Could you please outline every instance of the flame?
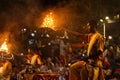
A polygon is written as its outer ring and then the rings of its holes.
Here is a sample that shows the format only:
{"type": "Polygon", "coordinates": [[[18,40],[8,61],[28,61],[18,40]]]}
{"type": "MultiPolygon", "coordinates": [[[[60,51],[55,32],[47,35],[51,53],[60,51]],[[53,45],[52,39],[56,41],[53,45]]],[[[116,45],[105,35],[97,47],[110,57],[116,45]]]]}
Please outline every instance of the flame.
{"type": "Polygon", "coordinates": [[[7,43],[8,42],[4,41],[0,48],[0,51],[8,51],[7,43]]]}
{"type": "Polygon", "coordinates": [[[50,13],[45,16],[47,17],[45,17],[43,22],[42,27],[48,27],[52,29],[55,29],[54,21],[53,17],[53,13],[51,11],[50,13]]]}

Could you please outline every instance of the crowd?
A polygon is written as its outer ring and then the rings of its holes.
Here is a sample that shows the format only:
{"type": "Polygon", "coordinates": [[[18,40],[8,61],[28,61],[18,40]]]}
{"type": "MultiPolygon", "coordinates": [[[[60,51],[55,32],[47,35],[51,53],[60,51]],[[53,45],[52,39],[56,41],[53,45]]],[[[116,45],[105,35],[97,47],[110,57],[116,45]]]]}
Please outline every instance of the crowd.
{"type": "MultiPolygon", "coordinates": [[[[66,57],[66,62],[63,62],[61,58],[53,58],[49,57],[46,59],[41,58],[41,56],[37,54],[34,53],[38,53],[37,52],[31,51],[31,54],[28,50],[28,54],[24,55],[26,57],[20,57],[23,61],[21,62],[24,62],[19,65],[19,61],[18,63],[12,63],[15,61],[11,60],[7,60],[5,58],[3,62],[1,59],[2,62],[1,66],[2,66],[4,62],[5,64],[3,65],[7,66],[8,65],[9,67],[9,68],[8,70],[6,66],[6,72],[10,72],[9,75],[9,77],[8,79],[4,79],[7,80],[11,80],[9,78],[12,80],[24,80],[24,76],[23,73],[51,73],[60,74],[59,80],[69,80],[69,69],[72,64],[83,59],[86,55],[86,50],[84,47],[84,46],[79,49],[73,50],[72,53],[67,54],[66,57]],[[12,67],[10,67],[11,64],[12,67]],[[33,52],[34,54],[32,54],[33,52]],[[10,70],[11,69],[13,70],[10,70]]],[[[114,79],[116,78],[120,79],[119,74],[120,76],[120,45],[114,44],[111,45],[111,44],[106,46],[103,53],[105,57],[104,67],[103,67],[106,80],[110,80],[114,78],[114,79]]],[[[0,77],[1,79],[3,75],[3,74],[0,73],[0,77]]],[[[7,78],[6,74],[4,77],[5,78],[7,78]]],[[[1,72],[2,68],[0,68],[0,72],[1,72]]]]}
{"type": "MultiPolygon", "coordinates": [[[[93,33],[88,35],[89,45],[85,45],[78,49],[72,50],[72,48],[70,46],[66,48],[64,48],[63,41],[61,47],[64,49],[60,51],[60,53],[62,52],[63,53],[56,56],[46,56],[48,57],[42,55],[41,49],[29,48],[28,49],[27,53],[23,55],[16,57],[18,56],[14,56],[14,59],[9,60],[8,58],[1,57],[6,55],[1,55],[0,62],[0,80],[25,80],[26,76],[25,78],[24,74],[27,73],[33,74],[31,73],[42,74],[50,73],[55,74],[59,74],[59,80],[87,80],[88,78],[91,80],[119,80],[120,78],[120,44],[111,43],[107,43],[103,44],[103,40],[102,36],[94,29],[95,28],[97,27],[92,24],[90,24],[89,23],[88,28],[93,25],[93,29],[90,29],[92,32],[93,33]],[[16,60],[20,59],[20,62],[16,60]],[[89,70],[89,71],[87,70],[88,68],[89,70]],[[85,75],[82,74],[84,73],[85,75]],[[91,37],[92,36],[94,37],[91,37]],[[88,74],[89,73],[91,74],[88,74]],[[86,76],[88,77],[85,77],[86,76]]],[[[49,55],[51,54],[50,52],[49,55]]]]}
{"type": "Polygon", "coordinates": [[[17,64],[15,65],[14,63],[12,70],[11,80],[24,80],[25,78],[24,74],[26,73],[30,74],[28,73],[33,74],[31,73],[41,74],[49,74],[47,73],[54,74],[59,74],[59,80],[68,80],[69,65],[68,67],[65,63],[66,62],[61,61],[63,60],[57,57],[54,58],[50,57],[45,58],[45,59],[41,57],[41,56],[38,52],[38,51],[31,50],[30,52],[28,49],[28,54],[24,55],[25,57],[22,56],[21,58],[23,59],[22,63],[18,66],[17,64]]]}
{"type": "MultiPolygon", "coordinates": [[[[24,73],[34,73],[32,72],[41,73],[51,73],[60,74],[59,80],[69,80],[69,69],[72,64],[76,62],[84,59],[85,56],[86,58],[86,50],[84,47],[84,46],[79,49],[73,50],[72,53],[69,54],[69,52],[66,56],[66,60],[65,61],[67,62],[62,62],[64,61],[60,58],[53,58],[49,57],[45,59],[41,58],[39,54],[39,57],[37,58],[40,58],[38,62],[40,63],[36,64],[35,63],[36,67],[30,67],[30,65],[28,64],[24,65],[20,65],[23,67],[19,70],[19,72],[17,67],[13,67],[12,77],[13,79],[11,80],[17,80],[19,74],[24,73]],[[31,68],[28,68],[29,67],[31,68]],[[28,69],[30,70],[27,70],[28,69]]],[[[106,80],[110,80],[119,78],[120,71],[119,67],[120,69],[120,46],[118,45],[112,44],[111,46],[111,44],[106,47],[105,48],[103,52],[105,58],[103,66],[103,68],[106,80]]],[[[28,63],[30,63],[29,59],[33,59],[29,57],[32,55],[28,54],[27,53],[27,58],[24,59],[28,59],[27,62],[28,63]]],[[[24,80],[24,76],[22,75],[20,75],[19,78],[23,78],[23,80],[24,80]]]]}

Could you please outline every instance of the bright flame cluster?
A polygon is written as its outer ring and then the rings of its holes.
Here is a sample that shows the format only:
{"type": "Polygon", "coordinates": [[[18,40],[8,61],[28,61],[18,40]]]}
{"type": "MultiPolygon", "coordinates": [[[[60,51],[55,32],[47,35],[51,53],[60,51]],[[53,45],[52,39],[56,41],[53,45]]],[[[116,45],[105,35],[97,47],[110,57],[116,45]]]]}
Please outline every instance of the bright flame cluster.
{"type": "Polygon", "coordinates": [[[4,41],[0,48],[0,51],[8,51],[7,43],[8,42],[4,41]]]}
{"type": "Polygon", "coordinates": [[[48,27],[52,29],[53,29],[55,28],[54,24],[53,13],[51,11],[47,16],[46,14],[46,18],[45,16],[42,26],[43,27],[48,27]]]}

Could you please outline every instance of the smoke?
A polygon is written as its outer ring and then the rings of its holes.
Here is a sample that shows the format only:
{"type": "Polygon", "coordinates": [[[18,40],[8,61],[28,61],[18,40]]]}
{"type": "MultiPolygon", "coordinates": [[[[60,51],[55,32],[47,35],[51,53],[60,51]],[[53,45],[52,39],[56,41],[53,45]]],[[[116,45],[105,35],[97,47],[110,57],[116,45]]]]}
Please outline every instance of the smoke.
{"type": "Polygon", "coordinates": [[[9,1],[7,3],[7,0],[5,5],[4,3],[4,7],[2,7],[3,9],[0,14],[0,18],[1,16],[0,20],[1,28],[3,28],[5,30],[10,30],[14,28],[15,29],[16,29],[21,25],[34,25],[34,21],[37,16],[41,10],[40,9],[39,7],[38,9],[36,2],[32,0],[18,0],[16,1],[13,0],[9,1]]]}
{"type": "Polygon", "coordinates": [[[52,10],[53,11],[55,15],[55,20],[56,18],[55,22],[56,26],[60,27],[61,26],[69,26],[69,27],[74,24],[73,23],[72,21],[76,21],[73,18],[74,15],[77,15],[72,13],[74,13],[74,12],[70,6],[68,5],[70,5],[70,1],[68,0],[9,0],[11,1],[7,0],[1,0],[0,3],[0,12],[1,10],[0,17],[0,26],[1,30],[0,31],[8,31],[13,32],[19,30],[21,27],[26,26],[30,26],[28,27],[35,26],[39,26],[43,23],[43,19],[46,14],[47,13],[52,10]]]}
{"type": "Polygon", "coordinates": [[[0,12],[1,10],[0,15],[0,41],[2,42],[6,39],[8,39],[8,42],[12,44],[12,48],[18,48],[19,44],[20,45],[19,41],[16,40],[16,36],[19,36],[16,34],[19,34],[21,30],[22,27],[26,26],[30,26],[30,27],[35,25],[36,22],[35,22],[38,17],[40,17],[40,15],[43,10],[39,2],[39,6],[37,0],[9,0],[11,1],[7,0],[1,0],[0,3],[0,12]]]}
{"type": "MultiPolygon", "coordinates": [[[[41,26],[42,22],[43,24],[43,19],[46,14],[51,11],[53,11],[55,20],[55,24],[58,28],[65,27],[77,26],[72,23],[76,22],[74,17],[75,17],[76,14],[75,13],[73,10],[73,9],[70,5],[69,0],[61,0],[55,1],[57,0],[52,0],[51,2],[48,0],[9,0],[11,1],[7,0],[1,0],[0,3],[0,29],[1,27],[0,31],[3,33],[5,32],[9,33],[10,37],[9,37],[12,43],[14,43],[16,47],[16,44],[20,44],[14,39],[15,37],[14,33],[15,34],[19,34],[20,31],[22,27],[26,26],[31,27],[37,26],[37,27],[41,26]],[[47,3],[45,2],[48,1],[47,3]],[[56,2],[53,2],[54,1],[56,2]]],[[[4,37],[4,34],[0,34],[3,35],[4,37]]]]}

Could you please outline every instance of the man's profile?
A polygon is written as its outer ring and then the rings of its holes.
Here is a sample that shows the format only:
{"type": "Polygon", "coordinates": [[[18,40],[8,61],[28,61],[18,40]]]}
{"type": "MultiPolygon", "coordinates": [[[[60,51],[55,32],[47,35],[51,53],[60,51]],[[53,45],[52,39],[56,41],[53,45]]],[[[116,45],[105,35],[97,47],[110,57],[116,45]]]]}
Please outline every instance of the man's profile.
{"type": "Polygon", "coordinates": [[[87,56],[87,62],[86,60],[78,61],[70,66],[69,75],[69,79],[72,80],[104,80],[104,77],[102,69],[102,63],[103,57],[102,52],[104,49],[104,41],[103,37],[97,30],[97,21],[93,20],[90,20],[87,24],[87,28],[89,32],[88,37],[88,41],[87,56]]]}

